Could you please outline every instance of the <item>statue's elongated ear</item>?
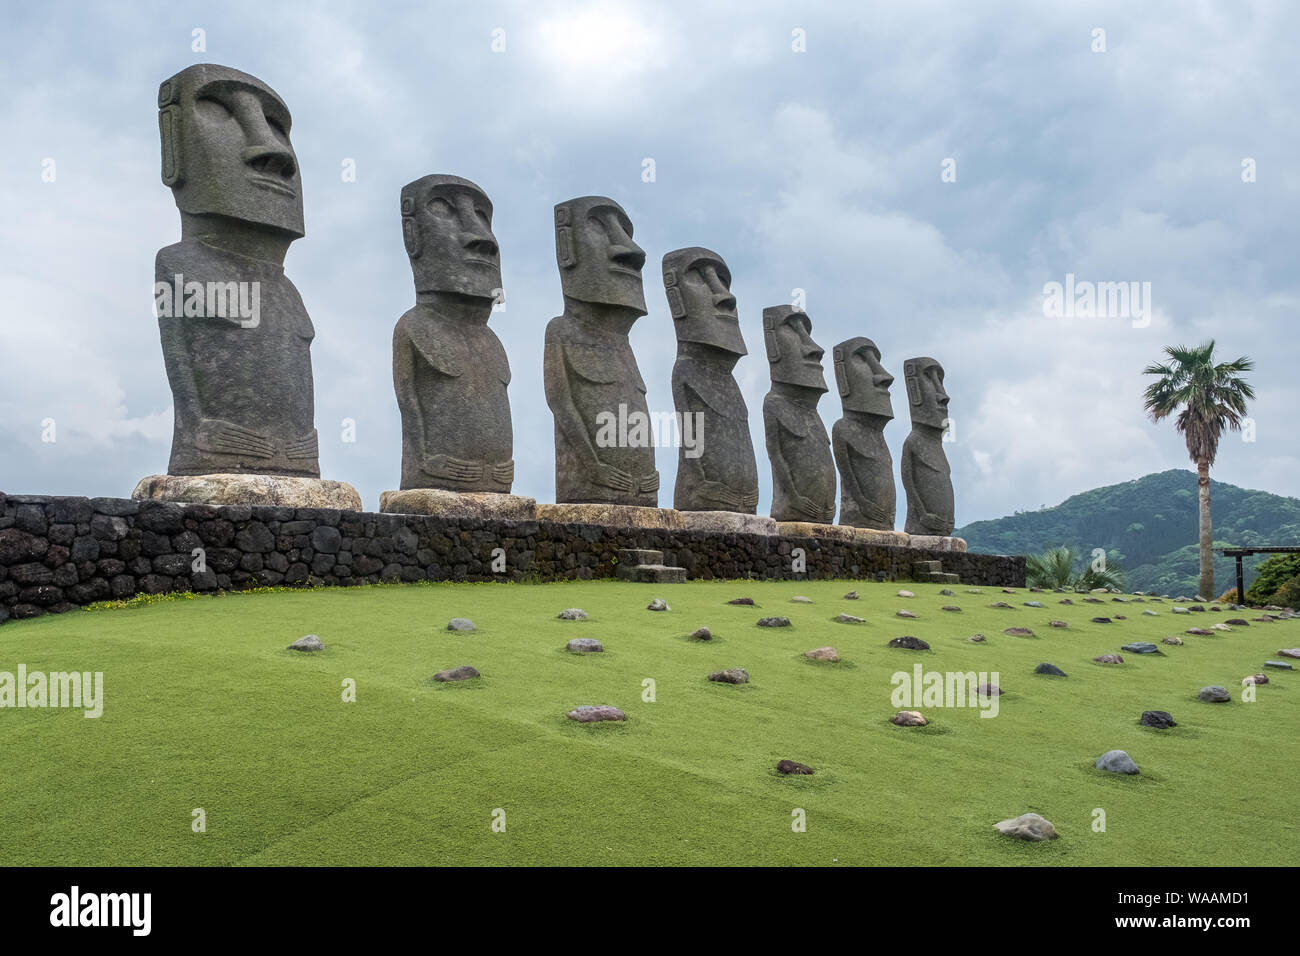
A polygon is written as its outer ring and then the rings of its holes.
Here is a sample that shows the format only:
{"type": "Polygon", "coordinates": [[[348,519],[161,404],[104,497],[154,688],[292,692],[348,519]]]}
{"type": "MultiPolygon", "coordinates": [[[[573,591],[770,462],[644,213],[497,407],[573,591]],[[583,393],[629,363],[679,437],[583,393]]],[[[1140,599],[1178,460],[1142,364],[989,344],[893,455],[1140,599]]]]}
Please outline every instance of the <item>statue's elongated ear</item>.
{"type": "Polygon", "coordinates": [[[685,317],[686,312],[678,284],[676,269],[664,269],[663,277],[667,299],[672,317],[677,320],[685,317]]]}
{"type": "Polygon", "coordinates": [[[555,209],[556,237],[556,251],[558,265],[562,268],[571,268],[577,265],[576,250],[573,243],[570,209],[562,206],[555,209]]]}
{"type": "Polygon", "coordinates": [[[912,362],[906,362],[904,366],[904,374],[910,405],[919,406],[923,403],[918,374],[918,369],[916,363],[912,362]]]}
{"type": "Polygon", "coordinates": [[[414,217],[415,211],[415,198],[412,196],[402,197],[401,204],[403,238],[405,247],[409,257],[413,259],[418,258],[421,252],[421,246],[419,228],[414,217]]]}
{"type": "Polygon", "coordinates": [[[834,346],[833,354],[834,369],[840,397],[849,396],[851,389],[846,367],[847,356],[844,348],[840,346],[834,346]]]}
{"type": "Polygon", "coordinates": [[[770,364],[775,364],[780,361],[780,349],[776,334],[776,321],[772,316],[764,315],[763,320],[764,338],[767,357],[770,364]]]}
{"type": "Polygon", "coordinates": [[[175,84],[169,80],[160,85],[158,97],[160,138],[161,144],[161,176],[163,184],[173,189],[183,183],[180,137],[180,107],[178,103],[179,93],[175,84]]]}

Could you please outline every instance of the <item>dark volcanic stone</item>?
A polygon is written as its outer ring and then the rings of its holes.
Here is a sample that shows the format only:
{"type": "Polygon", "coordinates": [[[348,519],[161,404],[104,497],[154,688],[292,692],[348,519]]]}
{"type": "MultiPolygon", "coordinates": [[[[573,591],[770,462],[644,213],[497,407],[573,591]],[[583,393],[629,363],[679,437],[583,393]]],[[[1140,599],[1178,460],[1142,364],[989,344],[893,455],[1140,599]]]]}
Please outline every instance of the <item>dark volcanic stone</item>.
{"type": "Polygon", "coordinates": [[[440,682],[453,682],[467,680],[481,676],[479,671],[471,665],[462,665],[455,668],[440,671],[433,676],[433,680],[440,682]]]}
{"type": "Polygon", "coordinates": [[[927,642],[911,635],[905,635],[888,641],[888,646],[898,648],[917,650],[929,650],[930,646],[927,642]]]}
{"type": "Polygon", "coordinates": [[[811,775],[815,773],[814,769],[798,762],[787,759],[783,759],[778,762],[777,767],[778,772],[782,774],[811,775]]]}
{"type": "Polygon", "coordinates": [[[749,673],[743,668],[730,668],[724,670],[714,671],[708,675],[708,680],[714,682],[733,684],[741,684],[748,683],[749,679],[749,673]]]}
{"type": "Polygon", "coordinates": [[[1155,710],[1153,711],[1144,711],[1141,716],[1140,721],[1140,725],[1161,729],[1167,729],[1178,725],[1169,713],[1164,711],[1155,710]]]}
{"type": "Polygon", "coordinates": [[[766,617],[758,620],[758,626],[763,627],[787,627],[791,626],[790,622],[787,618],[781,617],[766,617]]]}
{"type": "Polygon", "coordinates": [[[1039,664],[1035,670],[1035,674],[1055,676],[1066,677],[1066,673],[1057,666],[1050,663],[1045,662],[1039,664]]]}

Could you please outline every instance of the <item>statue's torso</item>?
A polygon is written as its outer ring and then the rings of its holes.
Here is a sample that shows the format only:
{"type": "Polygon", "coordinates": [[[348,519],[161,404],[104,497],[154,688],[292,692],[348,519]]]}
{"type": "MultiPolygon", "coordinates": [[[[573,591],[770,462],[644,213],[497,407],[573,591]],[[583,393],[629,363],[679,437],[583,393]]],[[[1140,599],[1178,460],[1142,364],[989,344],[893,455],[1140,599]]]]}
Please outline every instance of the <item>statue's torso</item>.
{"type": "MultiPolygon", "coordinates": [[[[185,283],[256,283],[257,316],[242,320],[236,308],[227,309],[227,319],[215,315],[158,317],[166,364],[175,402],[175,428],[169,473],[178,475],[232,472],[319,476],[310,349],[315,330],[297,291],[278,264],[234,254],[193,239],[160,249],[156,259],[155,282],[173,283],[179,273],[185,283]]],[[[251,303],[252,285],[244,298],[251,303]]]]}
{"type": "Polygon", "coordinates": [[[768,436],[767,447],[769,456],[775,462],[779,458],[784,462],[792,484],[787,487],[778,468],[773,467],[773,494],[772,517],[779,521],[817,521],[828,523],[833,520],[835,508],[835,470],[827,432],[815,406],[796,402],[782,395],[770,392],[764,400],[764,413],[768,436]],[[808,499],[819,513],[815,518],[793,508],[799,496],[808,499]]]}

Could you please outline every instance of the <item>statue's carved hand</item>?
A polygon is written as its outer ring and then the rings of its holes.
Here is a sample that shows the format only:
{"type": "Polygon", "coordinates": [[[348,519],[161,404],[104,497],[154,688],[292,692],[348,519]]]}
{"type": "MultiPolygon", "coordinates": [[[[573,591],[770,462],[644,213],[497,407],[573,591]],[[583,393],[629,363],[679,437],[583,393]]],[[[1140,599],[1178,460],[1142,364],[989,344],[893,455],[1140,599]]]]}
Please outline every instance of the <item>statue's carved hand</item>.
{"type": "Polygon", "coordinates": [[[653,493],[658,491],[660,483],[660,477],[657,470],[641,478],[639,490],[643,493],[653,493]]]}
{"type": "Polygon", "coordinates": [[[510,486],[513,482],[515,467],[515,462],[511,460],[504,462],[496,463],[491,466],[491,477],[498,483],[510,486]]]}
{"type": "Polygon", "coordinates": [[[631,474],[608,464],[598,463],[595,472],[593,479],[596,483],[627,493],[633,493],[635,489],[635,482],[631,474]]]}
{"type": "Polygon", "coordinates": [[[809,521],[817,523],[824,523],[829,521],[833,516],[834,511],[833,507],[829,509],[822,507],[806,496],[796,495],[793,504],[795,510],[809,521]]]}
{"type": "Polygon", "coordinates": [[[729,486],[721,482],[710,481],[705,483],[705,493],[709,499],[724,506],[722,510],[737,510],[741,504],[741,497],[729,486]]]}
{"type": "Polygon", "coordinates": [[[422,463],[422,470],[431,476],[458,481],[472,481],[480,479],[483,474],[484,467],[482,462],[470,461],[456,458],[452,456],[439,454],[428,458],[422,463]]]}
{"type": "Polygon", "coordinates": [[[747,510],[752,510],[757,508],[759,497],[759,493],[757,487],[755,489],[742,495],[740,499],[743,508],[747,510]]]}

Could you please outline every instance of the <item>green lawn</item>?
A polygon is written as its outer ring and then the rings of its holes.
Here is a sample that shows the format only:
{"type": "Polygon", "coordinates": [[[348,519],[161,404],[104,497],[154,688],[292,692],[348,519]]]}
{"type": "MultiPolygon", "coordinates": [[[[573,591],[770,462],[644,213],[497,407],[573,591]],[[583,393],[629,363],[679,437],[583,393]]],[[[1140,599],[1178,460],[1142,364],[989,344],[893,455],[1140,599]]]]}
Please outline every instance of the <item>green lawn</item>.
{"type": "Polygon", "coordinates": [[[1275,670],[1254,703],[1242,703],[1240,680],[1300,640],[1294,621],[1252,624],[1104,667],[1093,656],[1246,613],[1169,614],[1172,603],[1057,606],[1060,594],[938,593],[939,585],[812,581],[766,583],[455,585],[356,588],[204,597],[120,610],[78,612],[0,626],[0,669],[103,671],[106,701],[99,720],[68,710],[0,710],[0,864],[849,864],[1242,865],[1299,863],[1300,678],[1275,670]],[[926,670],[999,672],[1004,693],[994,720],[967,709],[921,707],[932,724],[916,729],[893,727],[890,676],[921,662],[926,670]],[[1029,810],[1053,820],[1061,839],[1029,845],[999,835],[991,824],[1029,810]],[[584,703],[611,703],[629,714],[624,724],[578,725],[564,715],[584,703]],[[1114,748],[1129,751],[1142,774],[1124,778],[1093,769],[1097,756],[1114,748]],[[464,685],[432,684],[433,672],[468,662],[484,675],[464,685]],[[1137,725],[1144,708],[1171,711],[1179,726],[1160,732],[1137,725]],[[708,672],[736,665],[750,670],[749,686],[711,684],[708,672]],[[576,636],[598,637],[606,653],[573,656],[563,646],[576,636]],[[816,767],[812,777],[782,777],[773,768],[784,757],[816,767]],[[1209,683],[1229,687],[1231,703],[1202,704],[1195,693],[1209,683]],[[311,632],[328,646],[318,654],[290,653],[285,646],[311,632]],[[839,664],[808,662],[800,653],[827,644],[839,649],[839,664]],[[928,653],[885,647],[903,633],[929,641],[928,653]],[[755,621],[765,615],[788,616],[794,627],[762,630],[755,621]],[[573,605],[588,610],[590,621],[566,623],[555,614],[573,605]],[[454,615],[473,618],[477,633],[448,633],[454,615]],[[1042,660],[1061,666],[1069,678],[1035,676],[1042,660]],[[702,624],[716,634],[708,645],[685,639],[702,624]],[[194,807],[206,811],[206,833],[190,829],[194,807]],[[864,625],[833,623],[841,610],[868,619],[864,625]],[[644,610],[654,595],[669,601],[671,613],[644,610]],[[342,702],[344,679],[356,680],[356,703],[342,702]],[[794,809],[806,810],[806,832],[792,832],[794,809]],[[1031,626],[1035,638],[1004,636],[1009,626],[1031,626]],[[1093,832],[1094,807],[1106,811],[1106,832],[1093,832]],[[1129,619],[1102,626],[1089,619],[1117,613],[1129,619]],[[655,681],[656,701],[642,701],[645,678],[655,681]],[[505,811],[505,832],[491,828],[495,809],[505,811]],[[741,595],[755,598],[757,608],[724,603],[741,595]],[[916,621],[894,617],[902,606],[918,613],[916,621]]]}

